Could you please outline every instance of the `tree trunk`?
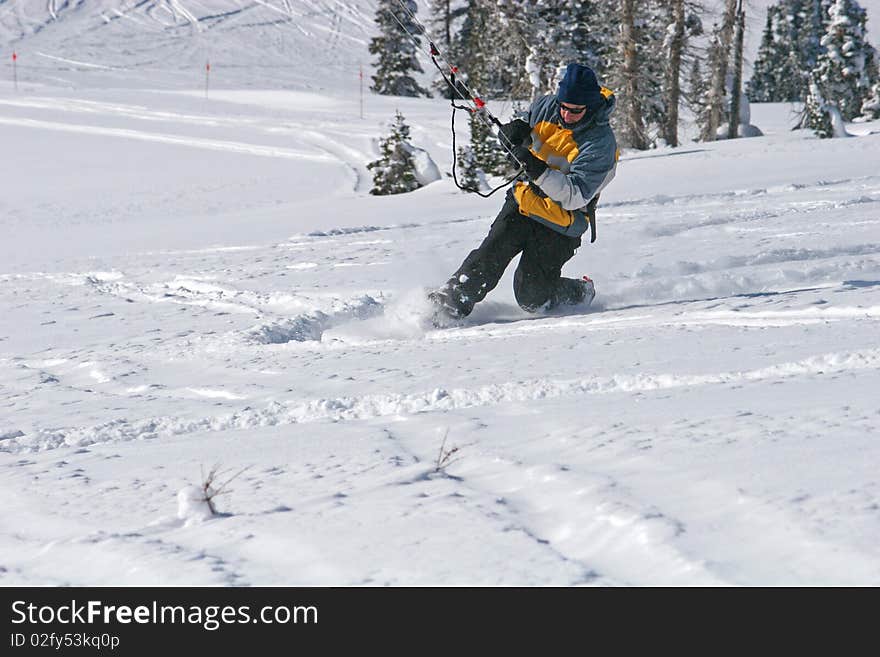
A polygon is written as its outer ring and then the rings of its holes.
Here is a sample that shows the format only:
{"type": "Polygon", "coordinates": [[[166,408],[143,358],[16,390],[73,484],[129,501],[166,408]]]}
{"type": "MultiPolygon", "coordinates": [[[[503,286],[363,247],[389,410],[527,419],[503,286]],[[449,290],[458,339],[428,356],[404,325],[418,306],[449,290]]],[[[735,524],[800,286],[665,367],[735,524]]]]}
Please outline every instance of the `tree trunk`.
{"type": "Polygon", "coordinates": [[[710,102],[709,116],[704,137],[709,141],[715,140],[724,110],[723,103],[727,72],[738,0],[725,0],[725,6],[722,25],[719,35],[718,44],[719,49],[711,73],[711,78],[709,94],[710,102]]]}
{"type": "Polygon", "coordinates": [[[738,130],[740,122],[740,109],[742,81],[743,47],[745,23],[745,12],[742,6],[742,0],[739,0],[737,10],[736,29],[734,51],[734,65],[731,95],[730,112],[728,127],[728,139],[738,138],[738,130]]]}
{"type": "Polygon", "coordinates": [[[623,62],[623,123],[622,140],[626,145],[639,150],[645,150],[648,146],[643,127],[643,120],[638,85],[638,62],[635,26],[635,0],[621,0],[621,41],[620,46],[623,62]]]}
{"type": "Polygon", "coordinates": [[[444,30],[445,52],[449,53],[451,49],[452,41],[451,22],[452,24],[451,11],[451,0],[445,0],[443,10],[444,8],[444,30]]]}
{"type": "Polygon", "coordinates": [[[672,0],[673,24],[673,35],[670,43],[669,60],[666,70],[666,117],[663,128],[664,140],[672,147],[678,146],[678,128],[680,93],[681,62],[685,38],[685,23],[684,0],[672,0]]]}

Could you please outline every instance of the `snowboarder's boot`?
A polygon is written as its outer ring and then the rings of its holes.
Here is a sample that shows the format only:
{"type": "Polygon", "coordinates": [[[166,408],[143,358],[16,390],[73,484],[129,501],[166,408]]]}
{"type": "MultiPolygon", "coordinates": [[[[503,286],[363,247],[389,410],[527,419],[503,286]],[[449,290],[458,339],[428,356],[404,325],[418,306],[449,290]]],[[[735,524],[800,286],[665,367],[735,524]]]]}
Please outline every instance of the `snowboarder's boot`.
{"type": "Polygon", "coordinates": [[[432,306],[430,318],[431,324],[436,328],[446,328],[458,324],[464,316],[459,309],[450,302],[446,292],[442,289],[429,292],[427,297],[432,306]]]}
{"type": "Polygon", "coordinates": [[[592,303],[596,293],[594,283],[592,279],[585,275],[582,278],[582,284],[584,288],[584,297],[582,303],[588,306],[592,303]]]}
{"type": "Polygon", "coordinates": [[[584,276],[580,279],[566,278],[564,277],[560,278],[556,285],[554,292],[547,307],[548,310],[563,306],[576,306],[580,305],[589,306],[595,296],[595,287],[593,281],[588,276],[584,276]]]}

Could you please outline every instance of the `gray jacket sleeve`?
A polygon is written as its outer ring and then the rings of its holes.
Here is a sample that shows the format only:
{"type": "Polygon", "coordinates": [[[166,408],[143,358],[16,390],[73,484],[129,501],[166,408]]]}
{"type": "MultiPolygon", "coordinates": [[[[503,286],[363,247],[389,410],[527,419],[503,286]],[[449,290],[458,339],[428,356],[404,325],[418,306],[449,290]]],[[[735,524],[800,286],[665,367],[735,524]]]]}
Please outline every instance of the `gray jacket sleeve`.
{"type": "Polygon", "coordinates": [[[616,172],[616,141],[611,130],[606,130],[595,140],[585,142],[570,167],[568,173],[548,168],[535,182],[547,196],[558,203],[566,210],[573,210],[582,208],[612,180],[616,172]]]}

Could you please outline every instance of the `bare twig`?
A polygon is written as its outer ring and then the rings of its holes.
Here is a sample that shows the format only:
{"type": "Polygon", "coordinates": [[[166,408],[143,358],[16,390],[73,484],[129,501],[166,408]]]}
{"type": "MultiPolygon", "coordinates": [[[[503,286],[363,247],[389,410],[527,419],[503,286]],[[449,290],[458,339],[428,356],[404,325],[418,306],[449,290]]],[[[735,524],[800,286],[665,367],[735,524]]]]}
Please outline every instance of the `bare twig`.
{"type": "Polygon", "coordinates": [[[447,450],[445,447],[448,434],[448,428],[447,428],[442,441],[435,465],[435,472],[438,472],[446,467],[459,460],[461,458],[453,458],[451,457],[460,450],[457,446],[447,450]]]}
{"type": "Polygon", "coordinates": [[[201,467],[202,483],[201,489],[203,494],[203,498],[213,515],[218,515],[214,500],[217,496],[229,494],[233,491],[226,487],[235,479],[249,469],[252,466],[246,466],[221,483],[214,484],[216,480],[224,471],[219,470],[220,466],[219,463],[212,466],[206,477],[203,466],[201,467]]]}

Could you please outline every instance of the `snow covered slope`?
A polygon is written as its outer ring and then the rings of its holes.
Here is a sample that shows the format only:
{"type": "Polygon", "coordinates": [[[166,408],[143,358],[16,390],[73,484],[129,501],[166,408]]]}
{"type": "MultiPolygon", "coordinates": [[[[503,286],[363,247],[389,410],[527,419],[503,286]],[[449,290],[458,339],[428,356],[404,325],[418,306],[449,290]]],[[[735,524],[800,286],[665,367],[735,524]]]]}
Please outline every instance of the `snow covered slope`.
{"type": "MultiPolygon", "coordinates": [[[[512,300],[512,266],[490,297],[459,327],[435,331],[424,323],[423,288],[441,283],[485,234],[501,201],[460,194],[446,178],[412,194],[373,198],[365,164],[376,156],[376,140],[398,108],[413,127],[413,139],[445,172],[451,164],[448,105],[434,100],[369,97],[361,120],[356,97],[345,96],[335,61],[306,60],[310,88],[254,90],[242,68],[238,85],[205,93],[180,70],[132,61],[126,73],[54,69],[39,81],[0,88],[0,427],[0,584],[631,585],[880,584],[880,402],[880,124],[851,125],[855,138],[823,141],[789,129],[791,106],[754,104],[752,116],[767,136],[625,155],[599,209],[599,240],[582,246],[563,273],[593,275],[599,290],[594,306],[546,315],[526,315],[512,300]],[[216,499],[222,514],[205,520],[186,495],[216,463],[231,492],[216,499]]],[[[26,3],[5,3],[3,26],[24,25],[26,3]]],[[[50,24],[30,38],[67,42],[50,24]]],[[[92,2],[55,5],[55,13],[84,11],[92,2]]],[[[110,61],[95,41],[94,62],[110,61]]],[[[192,11],[209,3],[182,2],[172,3],[192,11]]],[[[242,45],[232,30],[229,53],[242,45]]],[[[169,38],[167,52],[186,51],[169,38]]]]}
{"type": "MultiPolygon", "coordinates": [[[[5,50],[18,49],[19,67],[22,78],[33,82],[81,86],[188,87],[203,85],[206,61],[212,64],[212,83],[219,87],[241,86],[327,90],[347,86],[357,88],[359,64],[368,65],[367,44],[374,32],[375,0],[146,0],[52,0],[44,3],[31,0],[1,0],[0,5],[0,42],[5,50]]],[[[4,68],[10,66],[9,56],[3,56],[4,68]]]]}
{"type": "MultiPolygon", "coordinates": [[[[203,84],[206,60],[212,63],[213,83],[219,87],[257,87],[316,90],[355,89],[360,65],[369,71],[373,59],[366,47],[374,32],[376,0],[0,0],[0,45],[6,51],[16,48],[21,56],[19,66],[24,77],[33,82],[86,86],[183,87],[203,84]]],[[[770,0],[749,0],[746,5],[745,67],[748,75],[758,50],[770,0]]],[[[880,48],[880,0],[863,0],[859,3],[868,11],[868,39],[880,48]]],[[[707,31],[719,19],[722,2],[705,2],[709,10],[703,19],[707,31]]],[[[419,15],[424,22],[428,16],[428,2],[419,2],[419,15]]],[[[9,70],[10,59],[7,52],[0,62],[0,71],[9,70]]]]}

